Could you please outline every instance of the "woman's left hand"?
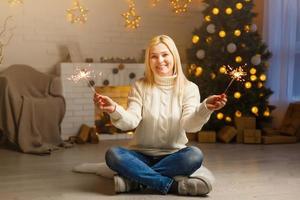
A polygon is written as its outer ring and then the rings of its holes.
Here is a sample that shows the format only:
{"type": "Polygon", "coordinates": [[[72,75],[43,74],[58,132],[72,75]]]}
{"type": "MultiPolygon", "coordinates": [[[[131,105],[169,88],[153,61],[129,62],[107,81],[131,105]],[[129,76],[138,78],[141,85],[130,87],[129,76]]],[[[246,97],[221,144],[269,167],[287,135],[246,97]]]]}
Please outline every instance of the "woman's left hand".
{"type": "Polygon", "coordinates": [[[226,94],[223,94],[219,95],[214,95],[207,97],[206,102],[206,107],[210,110],[218,110],[222,108],[226,105],[227,100],[227,96],[226,94]]]}

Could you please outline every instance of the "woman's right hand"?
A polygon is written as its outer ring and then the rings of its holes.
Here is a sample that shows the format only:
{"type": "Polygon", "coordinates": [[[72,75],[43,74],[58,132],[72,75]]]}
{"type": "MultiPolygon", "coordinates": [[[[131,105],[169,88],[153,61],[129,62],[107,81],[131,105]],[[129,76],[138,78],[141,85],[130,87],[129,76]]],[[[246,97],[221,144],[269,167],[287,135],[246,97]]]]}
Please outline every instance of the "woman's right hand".
{"type": "Polygon", "coordinates": [[[113,113],[116,109],[116,105],[117,105],[112,99],[106,96],[98,94],[99,93],[95,93],[94,95],[94,99],[93,99],[95,104],[101,111],[109,113],[113,113]]]}

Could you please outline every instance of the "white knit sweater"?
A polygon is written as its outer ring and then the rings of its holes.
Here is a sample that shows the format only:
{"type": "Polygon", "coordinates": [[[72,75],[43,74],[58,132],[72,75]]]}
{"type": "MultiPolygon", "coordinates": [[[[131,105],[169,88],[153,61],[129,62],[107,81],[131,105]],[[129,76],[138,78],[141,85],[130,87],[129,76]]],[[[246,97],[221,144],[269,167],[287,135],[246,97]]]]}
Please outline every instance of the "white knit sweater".
{"type": "Polygon", "coordinates": [[[110,114],[113,125],[122,130],[130,130],[136,128],[133,142],[130,147],[131,148],[148,155],[156,156],[169,154],[177,151],[185,147],[188,141],[185,132],[194,132],[199,131],[208,120],[212,112],[206,108],[205,100],[200,104],[200,96],[198,88],[194,83],[188,82],[184,88],[183,99],[182,103],[179,102],[179,98],[174,93],[174,84],[176,76],[164,77],[155,76],[155,85],[151,88],[145,86],[142,80],[135,82],[128,97],[128,106],[127,111],[119,105],[116,106],[116,111],[110,114]]]}

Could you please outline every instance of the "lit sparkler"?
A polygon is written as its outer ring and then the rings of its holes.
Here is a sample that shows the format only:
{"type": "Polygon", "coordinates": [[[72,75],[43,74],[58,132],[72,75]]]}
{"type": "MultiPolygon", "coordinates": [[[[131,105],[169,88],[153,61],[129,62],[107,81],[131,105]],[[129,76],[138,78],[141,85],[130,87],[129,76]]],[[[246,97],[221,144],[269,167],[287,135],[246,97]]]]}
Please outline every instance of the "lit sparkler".
{"type": "Polygon", "coordinates": [[[228,85],[224,92],[225,95],[227,91],[233,82],[235,80],[240,81],[244,81],[243,76],[245,76],[248,74],[243,70],[242,66],[240,66],[233,70],[228,64],[227,68],[228,66],[229,70],[228,72],[227,69],[225,73],[230,75],[230,76],[232,79],[230,83],[228,85]]]}
{"type": "MultiPolygon", "coordinates": [[[[85,68],[79,69],[81,68],[76,68],[75,71],[75,73],[68,78],[67,79],[75,82],[76,83],[83,79],[87,81],[88,85],[93,92],[96,93],[97,93],[94,87],[94,83],[93,85],[94,80],[92,79],[96,78],[96,75],[94,75],[94,71],[93,70],[89,70],[85,68]]],[[[97,75],[101,76],[102,74],[101,72],[97,75]]]]}

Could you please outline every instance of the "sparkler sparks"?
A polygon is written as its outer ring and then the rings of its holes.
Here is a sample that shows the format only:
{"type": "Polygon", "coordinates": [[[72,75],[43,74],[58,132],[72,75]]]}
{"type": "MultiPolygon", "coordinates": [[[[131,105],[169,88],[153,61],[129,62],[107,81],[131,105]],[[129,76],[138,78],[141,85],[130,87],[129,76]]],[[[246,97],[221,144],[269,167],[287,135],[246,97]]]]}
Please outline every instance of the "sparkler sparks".
{"type": "Polygon", "coordinates": [[[225,74],[229,74],[232,79],[230,83],[228,85],[224,92],[225,95],[226,93],[233,82],[235,80],[240,81],[240,82],[245,80],[242,78],[248,74],[243,70],[243,68],[245,65],[243,67],[241,66],[240,66],[235,69],[233,69],[228,65],[229,70],[230,71],[226,70],[225,74]]]}
{"type": "Polygon", "coordinates": [[[101,71],[98,75],[95,75],[93,70],[89,70],[85,68],[81,68],[77,67],[75,70],[75,73],[68,78],[67,79],[75,82],[76,83],[83,79],[87,81],[88,85],[94,93],[97,93],[94,87],[94,85],[93,83],[95,78],[97,78],[97,76],[101,76],[102,75],[101,71]]]}

